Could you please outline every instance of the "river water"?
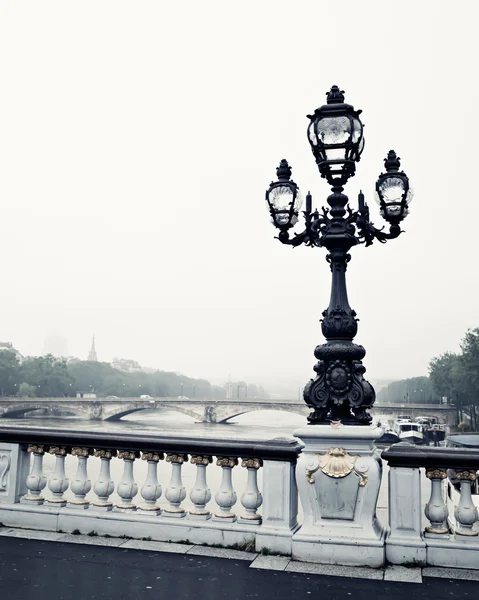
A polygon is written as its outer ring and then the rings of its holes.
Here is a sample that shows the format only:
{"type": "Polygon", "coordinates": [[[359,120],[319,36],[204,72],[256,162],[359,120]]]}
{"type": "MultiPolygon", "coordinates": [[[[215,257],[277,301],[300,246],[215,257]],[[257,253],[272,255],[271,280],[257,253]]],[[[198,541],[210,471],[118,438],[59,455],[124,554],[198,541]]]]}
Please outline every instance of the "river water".
{"type": "MultiPolygon", "coordinates": [[[[118,432],[119,436],[127,432],[171,434],[183,436],[214,438],[243,438],[270,439],[278,437],[293,437],[294,430],[307,424],[306,417],[290,413],[275,411],[257,411],[239,416],[227,424],[209,424],[197,423],[191,417],[172,411],[145,411],[134,413],[118,421],[89,421],[76,418],[50,418],[41,417],[17,419],[0,419],[0,427],[14,426],[47,428],[53,430],[61,429],[79,431],[118,432]]],[[[221,478],[221,470],[214,463],[207,468],[208,484],[212,492],[212,498],[208,509],[215,511],[214,493],[219,489],[221,478]]],[[[238,496],[238,501],[235,507],[236,512],[241,512],[240,498],[246,484],[247,470],[239,466],[233,469],[233,484],[238,496]]],[[[158,477],[164,492],[157,503],[164,508],[168,504],[164,496],[171,474],[171,466],[163,459],[158,465],[158,477]]],[[[383,523],[387,523],[387,464],[385,468],[378,504],[378,516],[383,523]]],[[[134,476],[140,490],[134,501],[137,505],[142,503],[140,491],[146,476],[147,464],[142,460],[136,460],[134,464],[134,476]]],[[[195,481],[196,467],[187,462],[182,469],[183,482],[188,493],[195,481]]],[[[123,461],[113,457],[111,461],[111,474],[116,487],[122,479],[123,461]]],[[[90,458],[88,462],[88,475],[93,485],[99,475],[100,459],[90,458]]],[[[71,482],[75,477],[77,458],[71,456],[66,457],[66,473],[71,482]]],[[[53,474],[56,457],[46,454],[44,460],[44,472],[48,479],[53,474]]],[[[186,510],[192,507],[188,495],[183,504],[186,510]]],[[[258,473],[258,483],[261,491],[262,487],[262,468],[258,473]]],[[[120,501],[115,491],[110,498],[114,502],[120,501]]],[[[52,494],[46,487],[43,494],[46,498],[52,494]]],[[[378,415],[374,418],[385,424],[385,419],[378,415]]],[[[69,489],[65,494],[65,498],[73,498],[69,489]]],[[[93,500],[95,496],[92,490],[87,498],[93,500]]],[[[298,514],[301,521],[301,506],[298,514]]]]}

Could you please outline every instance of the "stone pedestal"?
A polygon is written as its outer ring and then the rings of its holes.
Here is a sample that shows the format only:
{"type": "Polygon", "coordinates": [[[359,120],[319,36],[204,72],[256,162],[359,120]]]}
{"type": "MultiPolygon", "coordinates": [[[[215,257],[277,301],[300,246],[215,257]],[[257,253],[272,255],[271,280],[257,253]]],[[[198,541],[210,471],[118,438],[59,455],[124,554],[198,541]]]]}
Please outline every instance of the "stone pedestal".
{"type": "Polygon", "coordinates": [[[382,435],[382,429],[371,426],[310,425],[293,432],[305,445],[296,467],[296,481],[304,515],[302,527],[292,537],[292,559],[326,564],[353,565],[379,567],[384,565],[385,555],[385,529],[376,518],[376,508],[382,473],[382,465],[379,452],[373,445],[374,440],[382,435]]]}

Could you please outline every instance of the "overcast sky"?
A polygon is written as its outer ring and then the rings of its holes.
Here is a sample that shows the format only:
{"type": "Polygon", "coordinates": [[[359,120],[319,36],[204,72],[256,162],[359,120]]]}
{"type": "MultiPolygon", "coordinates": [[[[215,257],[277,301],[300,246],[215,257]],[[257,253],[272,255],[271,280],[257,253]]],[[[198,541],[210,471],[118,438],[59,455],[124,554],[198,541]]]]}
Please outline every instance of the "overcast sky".
{"type": "Polygon", "coordinates": [[[288,2],[280,0],[87,1],[3,0],[0,4],[0,158],[1,312],[0,341],[11,341],[24,354],[41,354],[48,334],[64,335],[71,355],[86,358],[94,332],[100,361],[119,356],[138,360],[141,364],[220,381],[229,378],[270,383],[276,378],[302,384],[312,375],[314,345],[322,342],[319,318],[329,299],[330,274],[323,249],[291,248],[279,244],[264,205],[264,193],[281,158],[288,158],[300,189],[313,192],[313,205],[323,205],[329,189],[319,175],[306,136],[307,114],[325,102],[325,93],[334,83],[346,91],[346,101],[363,110],[366,145],[357,173],[345,189],[353,203],[362,187],[376,225],[382,223],[372,194],[387,151],[395,148],[416,192],[403,236],[384,245],[354,247],[348,273],[350,302],[360,319],[357,341],[366,347],[367,376],[373,380],[426,374],[430,357],[456,349],[467,327],[479,326],[477,163],[479,137],[477,24],[479,13],[478,1],[319,0],[288,2]]]}

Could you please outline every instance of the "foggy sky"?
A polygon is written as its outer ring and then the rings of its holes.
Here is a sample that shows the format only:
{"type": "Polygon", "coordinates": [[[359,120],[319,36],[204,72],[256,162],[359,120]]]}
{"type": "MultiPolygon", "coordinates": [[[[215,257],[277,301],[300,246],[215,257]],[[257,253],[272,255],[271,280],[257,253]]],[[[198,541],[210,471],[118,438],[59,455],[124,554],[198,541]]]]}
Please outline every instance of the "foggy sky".
{"type": "Polygon", "coordinates": [[[370,379],[397,378],[426,374],[430,357],[457,348],[465,329],[479,325],[476,162],[478,137],[477,2],[357,0],[329,1],[225,0],[48,2],[5,0],[0,5],[0,223],[2,246],[1,341],[11,341],[24,354],[42,354],[47,335],[64,335],[70,353],[85,359],[94,333],[99,359],[132,358],[144,365],[220,381],[229,377],[272,384],[275,378],[302,383],[312,376],[314,346],[322,341],[319,319],[329,300],[330,276],[324,250],[281,246],[265,209],[264,195],[280,159],[288,158],[301,191],[311,190],[315,207],[324,204],[329,188],[320,178],[306,137],[307,114],[325,102],[325,93],[334,83],[346,91],[346,101],[363,110],[366,145],[356,174],[345,189],[353,205],[362,187],[375,225],[382,225],[372,193],[388,149],[396,150],[416,192],[402,237],[387,244],[353,248],[348,273],[350,303],[360,318],[357,342],[366,346],[365,366],[370,379]]]}

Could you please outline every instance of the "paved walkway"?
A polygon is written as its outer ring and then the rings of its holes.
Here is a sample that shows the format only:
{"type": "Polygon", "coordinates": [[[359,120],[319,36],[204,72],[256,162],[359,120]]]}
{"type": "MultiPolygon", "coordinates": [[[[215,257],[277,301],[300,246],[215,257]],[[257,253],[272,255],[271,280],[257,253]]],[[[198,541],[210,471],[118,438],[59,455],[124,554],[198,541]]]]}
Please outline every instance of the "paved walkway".
{"type": "Polygon", "coordinates": [[[182,544],[108,538],[3,528],[0,532],[0,587],[3,597],[13,600],[132,600],[161,597],[174,600],[243,600],[250,598],[261,600],[290,600],[294,598],[325,597],[329,600],[340,600],[382,598],[386,595],[391,600],[405,597],[434,600],[476,597],[479,578],[479,571],[452,569],[409,569],[389,566],[386,570],[326,566],[295,562],[284,557],[266,556],[232,550],[182,544]]]}

